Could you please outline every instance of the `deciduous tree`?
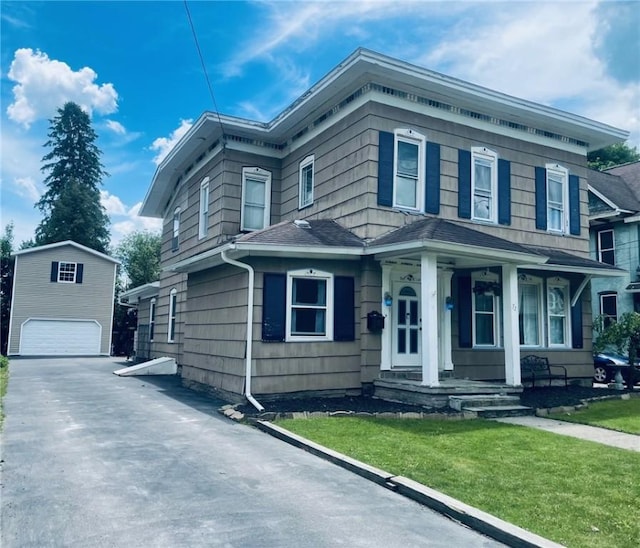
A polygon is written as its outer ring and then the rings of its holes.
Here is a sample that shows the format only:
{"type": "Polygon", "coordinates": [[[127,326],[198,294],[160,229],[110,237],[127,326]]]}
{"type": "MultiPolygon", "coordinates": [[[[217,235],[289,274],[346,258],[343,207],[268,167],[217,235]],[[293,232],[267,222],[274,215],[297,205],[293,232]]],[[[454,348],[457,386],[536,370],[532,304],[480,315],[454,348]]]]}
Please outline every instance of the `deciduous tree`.
{"type": "Polygon", "coordinates": [[[636,147],[631,147],[625,143],[621,144],[615,144],[589,153],[587,159],[589,168],[600,171],[615,166],[640,160],[640,154],[636,147]]]}
{"type": "Polygon", "coordinates": [[[13,279],[15,259],[12,255],[13,251],[13,222],[6,225],[3,235],[0,238],[0,352],[3,356],[7,354],[8,335],[10,316],[11,300],[13,285],[13,279]]]}
{"type": "Polygon", "coordinates": [[[159,280],[160,270],[160,261],[161,239],[160,234],[151,233],[146,231],[138,231],[130,234],[122,240],[116,249],[115,255],[121,260],[123,269],[129,281],[128,287],[135,287],[159,280]]]}

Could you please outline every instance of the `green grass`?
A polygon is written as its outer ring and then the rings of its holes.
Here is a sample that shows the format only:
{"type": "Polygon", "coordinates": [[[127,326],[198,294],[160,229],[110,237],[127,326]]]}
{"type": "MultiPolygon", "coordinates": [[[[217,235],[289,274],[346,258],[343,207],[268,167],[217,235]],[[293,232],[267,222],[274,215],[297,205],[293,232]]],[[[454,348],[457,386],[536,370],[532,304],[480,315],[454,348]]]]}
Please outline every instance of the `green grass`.
{"type": "Polygon", "coordinates": [[[620,399],[589,403],[587,408],[568,413],[556,413],[549,416],[551,418],[577,423],[601,427],[624,432],[640,435],[640,398],[635,397],[627,400],[620,399]]]}
{"type": "Polygon", "coordinates": [[[635,547],[640,545],[640,521],[638,515],[640,504],[640,454],[528,428],[481,420],[459,421],[373,419],[349,417],[277,421],[279,425],[316,442],[397,475],[405,476],[531,531],[570,547],[635,547]]]}
{"type": "Polygon", "coordinates": [[[6,393],[7,388],[8,384],[9,374],[9,368],[8,366],[9,362],[8,358],[4,356],[0,356],[0,431],[3,423],[4,416],[3,405],[3,399],[6,393]]]}

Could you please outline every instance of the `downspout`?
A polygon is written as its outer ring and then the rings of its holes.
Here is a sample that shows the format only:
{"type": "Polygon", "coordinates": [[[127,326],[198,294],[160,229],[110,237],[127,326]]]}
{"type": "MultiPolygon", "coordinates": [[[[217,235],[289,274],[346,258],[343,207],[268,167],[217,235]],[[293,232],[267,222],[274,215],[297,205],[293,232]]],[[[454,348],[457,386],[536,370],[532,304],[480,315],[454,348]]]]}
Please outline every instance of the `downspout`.
{"type": "Polygon", "coordinates": [[[253,321],[254,289],[254,271],[252,267],[246,263],[240,262],[230,258],[226,255],[227,249],[221,251],[221,258],[226,263],[248,271],[248,276],[247,330],[246,343],[245,386],[245,395],[248,401],[260,412],[264,411],[264,407],[254,398],[251,392],[252,339],[253,321]]]}

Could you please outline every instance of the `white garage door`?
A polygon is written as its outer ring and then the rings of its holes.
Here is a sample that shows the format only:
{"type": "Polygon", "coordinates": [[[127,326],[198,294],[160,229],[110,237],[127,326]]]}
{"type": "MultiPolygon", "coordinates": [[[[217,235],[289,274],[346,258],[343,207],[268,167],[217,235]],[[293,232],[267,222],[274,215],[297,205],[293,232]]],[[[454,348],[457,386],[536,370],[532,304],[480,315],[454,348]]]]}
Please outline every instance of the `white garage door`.
{"type": "Polygon", "coordinates": [[[24,356],[35,355],[96,355],[100,354],[101,327],[97,322],[88,320],[55,320],[29,319],[22,325],[21,335],[20,354],[24,356]]]}

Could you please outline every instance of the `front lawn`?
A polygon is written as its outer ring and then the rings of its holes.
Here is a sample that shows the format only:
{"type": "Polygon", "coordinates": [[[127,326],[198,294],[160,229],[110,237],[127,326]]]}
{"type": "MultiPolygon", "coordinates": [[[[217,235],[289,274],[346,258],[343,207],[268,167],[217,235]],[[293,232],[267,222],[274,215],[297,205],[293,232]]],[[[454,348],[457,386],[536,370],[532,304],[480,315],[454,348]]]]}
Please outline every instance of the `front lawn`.
{"type": "Polygon", "coordinates": [[[589,403],[587,408],[575,411],[562,413],[555,413],[548,416],[551,418],[571,422],[601,427],[624,432],[640,435],[640,398],[635,397],[627,400],[615,399],[589,403]]]}
{"type": "Polygon", "coordinates": [[[640,545],[640,523],[637,518],[640,505],[640,483],[638,477],[640,454],[528,428],[482,420],[453,421],[448,420],[377,419],[346,417],[276,421],[279,425],[297,434],[393,474],[405,476],[531,531],[570,547],[635,547],[640,545]]]}

